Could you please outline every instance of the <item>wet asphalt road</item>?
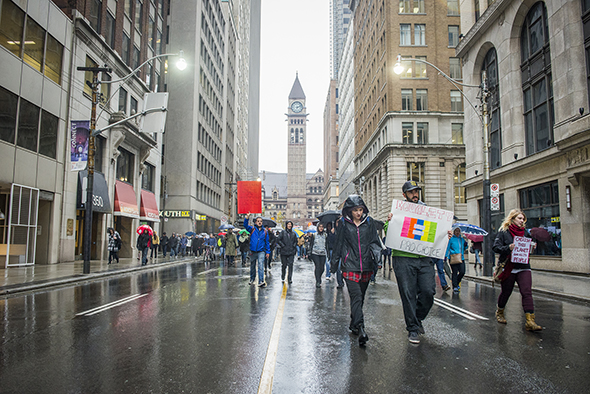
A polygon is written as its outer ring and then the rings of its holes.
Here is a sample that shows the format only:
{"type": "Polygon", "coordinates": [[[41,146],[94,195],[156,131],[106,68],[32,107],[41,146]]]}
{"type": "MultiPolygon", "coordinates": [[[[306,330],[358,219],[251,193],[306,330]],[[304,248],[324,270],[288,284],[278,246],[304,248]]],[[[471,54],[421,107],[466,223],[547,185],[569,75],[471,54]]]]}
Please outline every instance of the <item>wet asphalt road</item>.
{"type": "MultiPolygon", "coordinates": [[[[1,300],[0,393],[257,393],[283,288],[280,279],[280,268],[276,262],[264,289],[248,285],[249,268],[230,268],[198,262],[84,285],[1,300]]],[[[506,312],[509,323],[505,326],[495,322],[493,312],[499,289],[463,281],[461,295],[443,294],[437,284],[437,302],[424,322],[426,333],[419,345],[409,344],[394,276],[388,271],[379,274],[376,285],[369,288],[365,302],[365,321],[370,340],[365,348],[359,348],[356,337],[347,330],[350,314],[347,290],[337,290],[333,281],[323,283],[320,289],[315,288],[312,262],[296,261],[294,284],[287,288],[274,367],[271,371],[272,391],[278,393],[587,393],[590,381],[590,307],[535,296],[537,322],[546,329],[540,333],[525,332],[519,293],[511,297],[506,312]],[[443,308],[443,301],[490,320],[467,319],[465,314],[443,308]]]]}

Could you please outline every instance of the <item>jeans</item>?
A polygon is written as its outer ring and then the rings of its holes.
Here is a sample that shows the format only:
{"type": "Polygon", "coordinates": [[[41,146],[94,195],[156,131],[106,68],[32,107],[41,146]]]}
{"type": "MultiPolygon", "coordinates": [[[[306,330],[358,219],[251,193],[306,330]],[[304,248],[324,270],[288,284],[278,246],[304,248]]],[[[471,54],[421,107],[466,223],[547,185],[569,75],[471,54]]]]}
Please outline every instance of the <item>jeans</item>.
{"type": "Polygon", "coordinates": [[[166,257],[167,253],[167,249],[168,249],[167,245],[162,245],[161,247],[164,259],[166,257]]]}
{"type": "Polygon", "coordinates": [[[119,260],[118,251],[109,251],[109,256],[108,261],[109,265],[113,260],[116,260],[118,264],[119,262],[119,260]]]}
{"type": "Polygon", "coordinates": [[[242,265],[245,265],[247,261],[247,257],[248,253],[247,251],[242,251],[241,254],[242,265]]]}
{"type": "Polygon", "coordinates": [[[158,245],[155,245],[151,247],[150,258],[153,258],[155,254],[156,259],[157,258],[158,250],[158,245]]]}
{"type": "Polygon", "coordinates": [[[256,268],[258,265],[258,274],[259,284],[262,284],[264,281],[264,267],[265,255],[266,255],[265,251],[256,252],[252,251],[250,258],[251,265],[250,266],[250,282],[254,282],[256,278],[256,268]]]}
{"type": "Polygon", "coordinates": [[[480,250],[476,249],[474,249],[474,253],[476,261],[475,265],[476,264],[480,264],[478,265],[482,266],[482,263],[479,256],[480,252],[480,250]]]}
{"type": "Polygon", "coordinates": [[[328,252],[328,256],[327,256],[325,265],[326,271],[326,279],[331,278],[330,265],[332,258],[332,250],[329,250],[328,252]]]}
{"type": "Polygon", "coordinates": [[[441,259],[432,259],[432,260],[436,266],[437,271],[441,286],[443,289],[448,286],[448,284],[446,280],[444,269],[444,261],[441,259]]]}
{"type": "Polygon", "coordinates": [[[497,303],[499,308],[505,308],[509,298],[512,293],[515,283],[518,283],[521,295],[522,305],[525,313],[534,313],[534,304],[532,294],[532,274],[530,270],[524,270],[526,271],[521,271],[515,274],[511,273],[505,280],[501,281],[501,291],[497,303]]]}
{"type": "Polygon", "coordinates": [[[321,283],[321,278],[324,271],[325,266],[326,262],[326,257],[325,255],[321,255],[311,254],[310,258],[314,262],[315,268],[315,275],[316,285],[322,284],[321,283]]]}
{"type": "Polygon", "coordinates": [[[281,256],[281,260],[282,264],[281,271],[281,279],[285,281],[285,277],[287,269],[289,270],[287,278],[289,283],[292,283],[293,271],[294,255],[288,255],[290,256],[282,255],[281,256]]]}
{"type": "Polygon", "coordinates": [[[170,248],[170,257],[178,255],[177,254],[177,253],[175,248],[170,248]]]}
{"type": "Polygon", "coordinates": [[[220,257],[221,260],[225,260],[224,259],[225,248],[223,247],[219,247],[220,257]]]}
{"type": "Polygon", "coordinates": [[[426,318],[433,304],[435,291],[435,286],[434,267],[430,257],[416,258],[393,256],[393,266],[403,307],[405,321],[407,331],[412,332],[417,332],[422,325],[421,321],[426,318]]]}
{"type": "Polygon", "coordinates": [[[364,304],[364,299],[369,282],[355,282],[351,280],[346,279],[347,288],[349,293],[351,312],[351,317],[350,328],[357,328],[361,325],[364,325],[364,317],[363,313],[362,308],[364,304]]]}
{"type": "Polygon", "coordinates": [[[147,264],[148,256],[148,251],[149,249],[146,245],[146,247],[142,249],[141,253],[142,259],[142,266],[147,264]]]}
{"type": "Polygon", "coordinates": [[[451,264],[452,276],[452,281],[453,289],[457,288],[459,285],[465,273],[465,262],[463,261],[462,263],[458,264],[451,264]]]}
{"type": "Polygon", "coordinates": [[[187,255],[186,254],[186,246],[182,246],[181,245],[179,254],[183,256],[187,255]]]}

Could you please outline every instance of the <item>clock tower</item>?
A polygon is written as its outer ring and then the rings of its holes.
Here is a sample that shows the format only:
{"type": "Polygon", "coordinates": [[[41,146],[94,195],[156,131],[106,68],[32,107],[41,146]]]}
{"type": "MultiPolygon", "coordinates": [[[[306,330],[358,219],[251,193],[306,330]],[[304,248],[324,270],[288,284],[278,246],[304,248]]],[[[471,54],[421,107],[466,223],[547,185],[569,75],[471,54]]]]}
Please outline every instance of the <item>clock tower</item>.
{"type": "Polygon", "coordinates": [[[287,201],[286,220],[292,220],[295,225],[300,225],[304,226],[307,221],[306,184],[306,143],[307,137],[306,128],[307,116],[305,104],[305,96],[299,80],[297,74],[288,99],[288,110],[287,114],[288,131],[288,182],[287,201]]]}

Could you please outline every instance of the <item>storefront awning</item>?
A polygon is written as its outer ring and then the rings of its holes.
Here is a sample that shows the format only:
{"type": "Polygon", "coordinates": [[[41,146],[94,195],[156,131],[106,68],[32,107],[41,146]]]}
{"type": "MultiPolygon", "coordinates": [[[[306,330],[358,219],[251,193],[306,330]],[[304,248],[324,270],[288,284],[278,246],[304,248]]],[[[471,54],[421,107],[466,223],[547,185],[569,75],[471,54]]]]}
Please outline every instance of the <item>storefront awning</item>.
{"type": "MultiPolygon", "coordinates": [[[[103,174],[95,171],[93,181],[93,206],[92,210],[95,212],[107,213],[111,213],[111,208],[107,183],[103,174]]],[[[77,209],[85,209],[86,197],[87,171],[85,170],[79,172],[78,189],[76,205],[77,209]]]]}
{"type": "Polygon", "coordinates": [[[137,200],[135,192],[132,186],[128,184],[121,181],[117,180],[115,184],[115,191],[114,212],[113,212],[115,216],[123,216],[133,218],[139,218],[139,211],[137,205],[137,200]]]}
{"type": "Polygon", "coordinates": [[[140,219],[146,221],[159,222],[159,211],[157,205],[156,199],[154,193],[145,190],[141,190],[140,219]]]}

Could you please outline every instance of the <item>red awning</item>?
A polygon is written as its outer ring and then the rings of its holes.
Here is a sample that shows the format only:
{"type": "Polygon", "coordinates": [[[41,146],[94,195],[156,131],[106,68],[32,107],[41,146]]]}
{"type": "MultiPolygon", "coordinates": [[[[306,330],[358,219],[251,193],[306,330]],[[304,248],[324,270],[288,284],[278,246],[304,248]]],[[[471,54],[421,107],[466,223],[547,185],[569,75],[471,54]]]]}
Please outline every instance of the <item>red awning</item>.
{"type": "Polygon", "coordinates": [[[159,222],[159,212],[156,201],[155,194],[151,192],[145,190],[141,190],[140,220],[155,222],[159,222]]]}
{"type": "Polygon", "coordinates": [[[128,184],[121,181],[117,180],[115,186],[114,213],[115,216],[123,216],[133,218],[139,218],[139,211],[137,207],[137,200],[135,192],[132,186],[128,184]]]}

